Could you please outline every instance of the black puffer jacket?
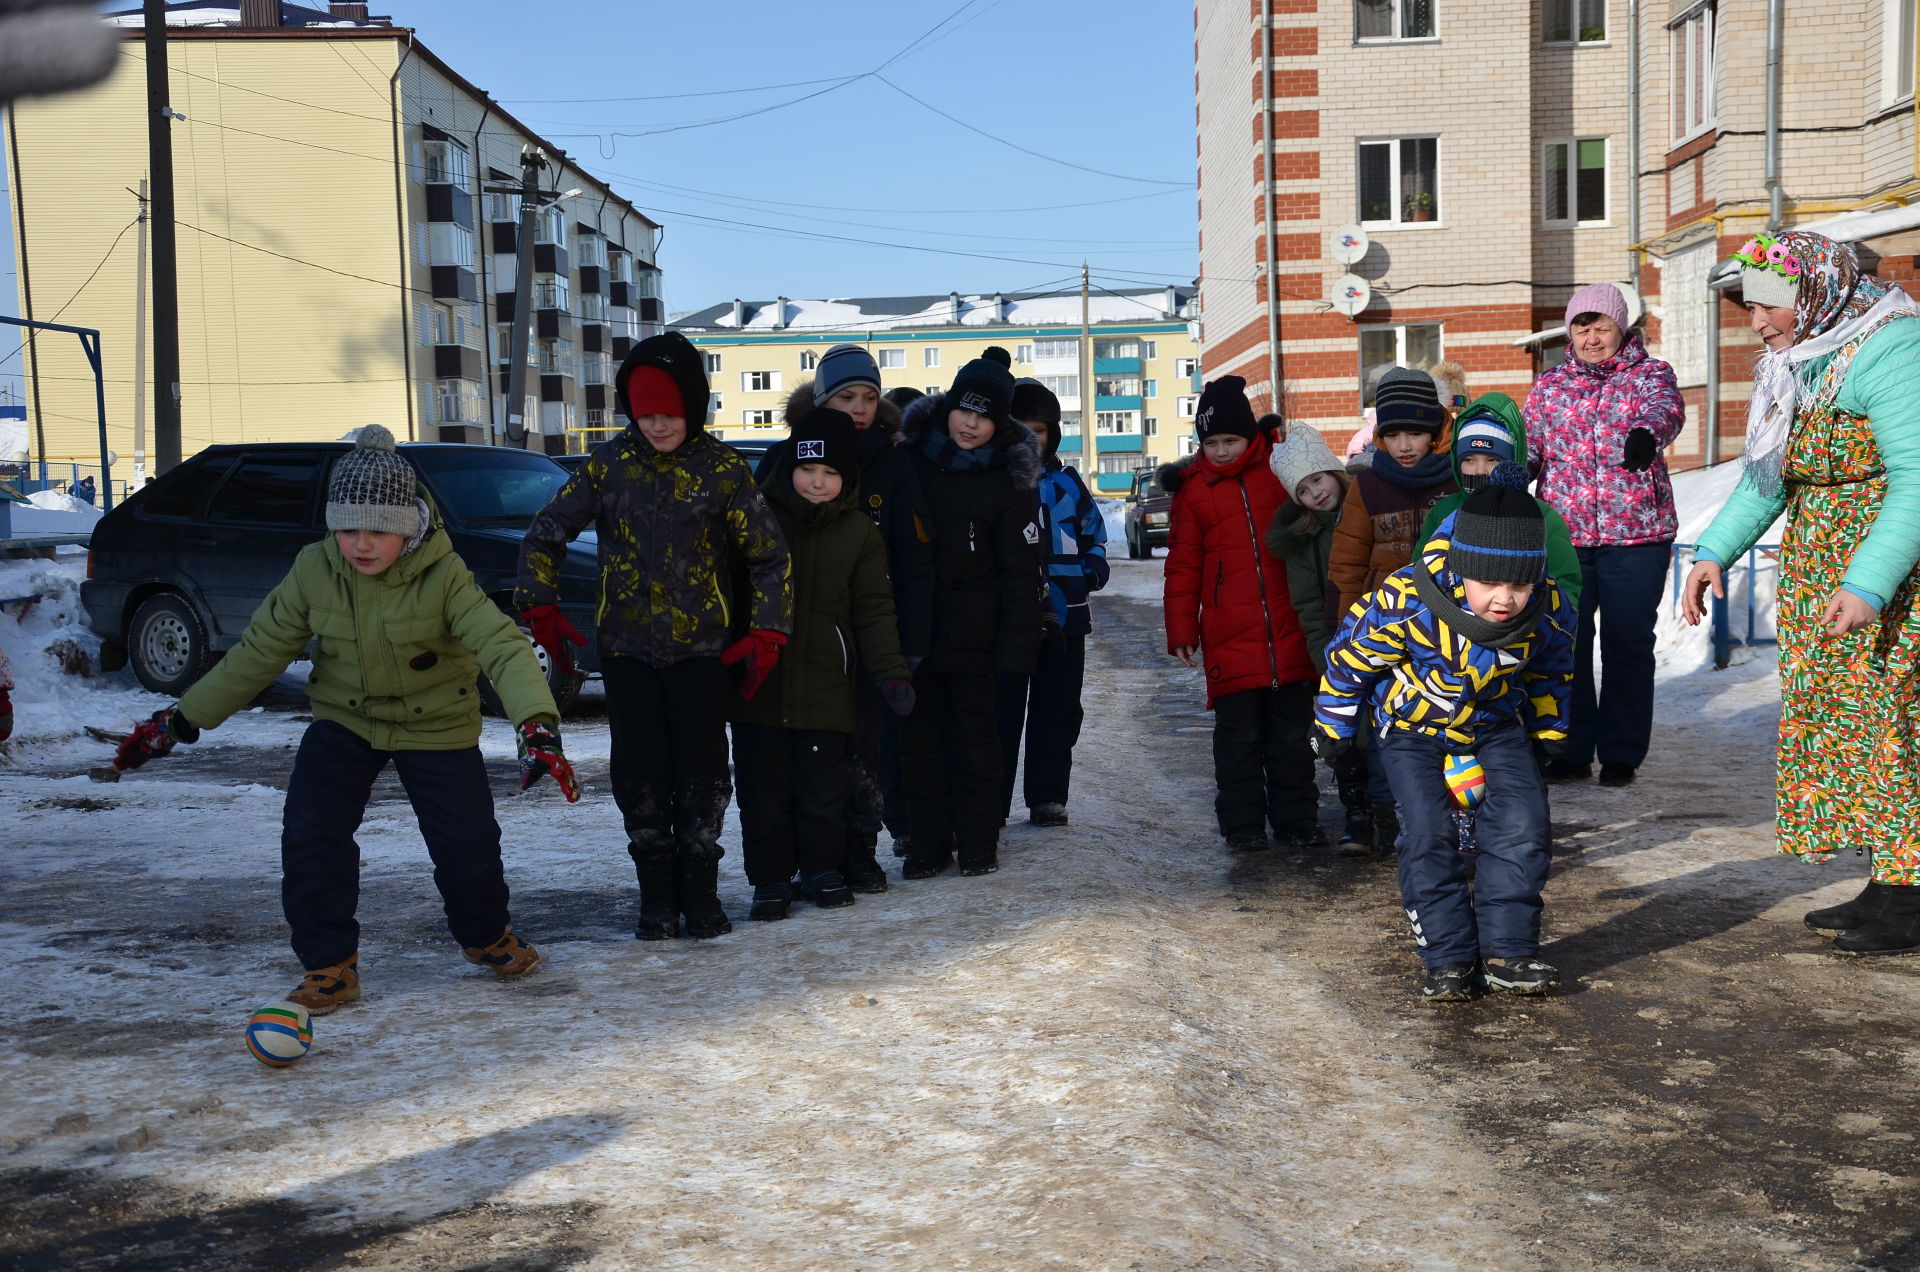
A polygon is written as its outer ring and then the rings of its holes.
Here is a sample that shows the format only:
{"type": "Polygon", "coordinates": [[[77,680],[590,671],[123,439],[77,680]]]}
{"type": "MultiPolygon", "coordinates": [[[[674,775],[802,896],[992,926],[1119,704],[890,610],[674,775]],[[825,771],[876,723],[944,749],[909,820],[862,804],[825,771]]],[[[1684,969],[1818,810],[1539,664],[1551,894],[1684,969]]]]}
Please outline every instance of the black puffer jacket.
{"type": "Polygon", "coordinates": [[[1022,425],[996,431],[984,470],[946,466],[929,453],[930,434],[947,444],[945,395],[923,397],[907,407],[899,450],[908,458],[926,496],[933,518],[935,577],[932,645],[921,671],[950,674],[1032,673],[1041,635],[1045,583],[1036,484],[1042,464],[1040,441],[1022,425]]]}
{"type": "MultiPolygon", "coordinates": [[[[916,472],[907,455],[896,447],[901,423],[900,408],[882,398],[873,425],[856,433],[856,453],[860,467],[859,504],[880,531],[885,543],[902,653],[909,658],[925,657],[929,649],[934,607],[934,556],[931,515],[916,472]]],[[[815,407],[812,380],[791,391],[783,416],[790,427],[815,407]]],[[[792,444],[789,438],[771,446],[756,468],[756,477],[764,486],[775,467],[791,457],[792,444]]]]}

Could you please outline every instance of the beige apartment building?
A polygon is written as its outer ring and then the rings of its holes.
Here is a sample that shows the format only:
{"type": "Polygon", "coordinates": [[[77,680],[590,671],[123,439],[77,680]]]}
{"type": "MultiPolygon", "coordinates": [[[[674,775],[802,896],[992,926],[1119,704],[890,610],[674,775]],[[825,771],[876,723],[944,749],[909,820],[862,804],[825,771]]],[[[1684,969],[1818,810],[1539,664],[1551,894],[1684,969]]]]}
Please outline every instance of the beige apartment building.
{"type": "Polygon", "coordinates": [[[1003,346],[1014,360],[1014,375],[1040,379],[1060,397],[1063,411],[1061,459],[1084,474],[1095,491],[1116,496],[1130,489],[1134,472],[1193,452],[1192,420],[1198,403],[1197,352],[1190,326],[1192,288],[1169,288],[1097,293],[1088,299],[1083,348],[1082,299],[1078,291],[1029,294],[964,294],[818,300],[735,301],[676,316],[670,323],[703,351],[713,391],[711,429],[724,439],[786,436],[782,409],[790,390],[810,378],[818,358],[837,343],[859,343],[872,350],[886,389],[907,386],[929,393],[943,392],[957,370],[991,345],[1003,346]],[[1088,405],[1082,394],[1083,359],[1090,354],[1093,379],[1091,433],[1082,425],[1088,405]]]}
{"type": "MultiPolygon", "coordinates": [[[[368,15],[366,4],[247,3],[170,4],[168,41],[173,121],[184,454],[217,442],[330,439],[374,421],[405,439],[481,442],[500,435],[517,269],[535,270],[527,445],[574,450],[611,416],[611,369],[634,341],[661,328],[655,223],[508,113],[421,43],[420,33],[368,15]],[[519,185],[521,149],[531,144],[553,158],[544,186],[577,193],[540,213],[533,243],[520,250],[518,196],[485,193],[485,185],[519,185]]],[[[137,186],[147,174],[145,65],[138,9],[108,18],[127,28],[122,70],[96,89],[10,106],[6,140],[21,315],[101,330],[111,450],[118,453],[117,485],[150,442],[136,441],[137,186]]],[[[25,357],[31,458],[97,462],[93,377],[71,337],[40,338],[25,357]]]]}
{"type": "MultiPolygon", "coordinates": [[[[1204,374],[1241,373],[1264,402],[1282,385],[1286,412],[1342,440],[1361,422],[1372,382],[1386,365],[1462,364],[1471,394],[1498,389],[1522,398],[1539,368],[1564,355],[1564,302],[1581,284],[1615,282],[1646,315],[1649,346],[1677,365],[1693,411],[1671,457],[1678,467],[1714,458],[1706,437],[1709,366],[1715,379],[1716,421],[1730,436],[1742,430],[1749,342],[1736,298],[1707,285],[1718,264],[1767,220],[1767,0],[1473,0],[1200,0],[1195,9],[1201,263],[1201,343],[1204,374]],[[1723,330],[1721,357],[1706,356],[1709,326],[1723,330]],[[1362,230],[1364,252],[1338,242],[1349,226],[1362,230]]],[[[1784,16],[1778,125],[1782,225],[1821,223],[1838,235],[1877,234],[1882,275],[1912,271],[1905,203],[1914,191],[1913,0],[1776,1],[1784,16]]]]}

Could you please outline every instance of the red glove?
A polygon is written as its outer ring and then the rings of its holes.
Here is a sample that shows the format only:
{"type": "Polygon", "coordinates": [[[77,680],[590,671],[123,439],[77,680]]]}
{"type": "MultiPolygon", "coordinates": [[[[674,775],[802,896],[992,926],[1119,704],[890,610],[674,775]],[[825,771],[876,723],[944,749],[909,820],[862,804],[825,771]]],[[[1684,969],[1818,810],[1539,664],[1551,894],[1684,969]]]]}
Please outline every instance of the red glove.
{"type": "Polygon", "coordinates": [[[167,754],[179,740],[190,743],[198,741],[199,733],[176,708],[168,708],[155,713],[147,720],[140,723],[120,744],[113,763],[114,768],[124,772],[138,768],[150,759],[167,754]]]}
{"type": "Polygon", "coordinates": [[[573,676],[575,668],[571,653],[567,646],[584,647],[587,640],[567,619],[556,604],[549,603],[527,609],[521,615],[531,630],[533,639],[549,656],[554,665],[566,676],[573,676]]]}
{"type": "Polygon", "coordinates": [[[580,795],[579,786],[571,765],[564,755],[557,732],[540,721],[530,720],[519,727],[518,746],[521,769],[520,790],[527,790],[543,776],[550,773],[569,803],[578,802],[580,795]]]}
{"type": "Polygon", "coordinates": [[[10,690],[6,688],[0,688],[0,742],[4,742],[10,737],[13,727],[13,711],[10,700],[10,690]]]}
{"type": "Polygon", "coordinates": [[[771,673],[778,661],[781,649],[789,638],[783,633],[755,628],[721,654],[720,661],[725,666],[745,661],[744,675],[739,690],[742,698],[750,700],[771,673]]]}
{"type": "Polygon", "coordinates": [[[880,684],[880,692],[886,704],[897,716],[906,717],[912,712],[917,700],[916,692],[910,680],[902,679],[888,679],[880,684]]]}

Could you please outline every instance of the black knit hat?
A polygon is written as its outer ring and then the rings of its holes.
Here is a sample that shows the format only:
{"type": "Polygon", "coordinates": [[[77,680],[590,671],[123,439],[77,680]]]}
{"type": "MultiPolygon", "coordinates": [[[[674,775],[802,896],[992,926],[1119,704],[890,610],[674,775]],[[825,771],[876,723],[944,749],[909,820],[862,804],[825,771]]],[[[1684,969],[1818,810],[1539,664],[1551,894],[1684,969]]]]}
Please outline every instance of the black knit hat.
{"type": "Polygon", "coordinates": [[[1377,383],[1374,398],[1376,438],[1397,431],[1423,432],[1437,437],[1446,424],[1446,413],[1440,404],[1437,390],[1431,376],[1424,372],[1396,366],[1388,369],[1377,383]]]}
{"type": "MultiPolygon", "coordinates": [[[[1008,367],[995,359],[984,357],[971,360],[960,369],[945,395],[945,409],[965,409],[989,416],[996,425],[995,440],[998,444],[1013,422],[1011,410],[1015,381],[1008,367]]],[[[944,416],[937,425],[944,431],[946,426],[944,416]]]]}
{"type": "Polygon", "coordinates": [[[1447,561],[1454,573],[1477,582],[1521,584],[1539,583],[1546,572],[1545,523],[1538,502],[1523,491],[1502,485],[1487,485],[1470,495],[1455,516],[1447,561]]]}
{"type": "Polygon", "coordinates": [[[1252,441],[1258,430],[1255,415],[1245,395],[1245,380],[1238,376],[1228,375],[1207,383],[1200,397],[1195,419],[1195,435],[1202,442],[1215,435],[1236,435],[1252,441]]]}
{"type": "Polygon", "coordinates": [[[817,463],[833,468],[848,483],[858,478],[858,464],[856,454],[856,425],[848,414],[833,408],[815,407],[789,430],[793,446],[793,463],[796,468],[802,464],[817,463]]]}
{"type": "Polygon", "coordinates": [[[1058,397],[1040,381],[1032,378],[1017,379],[1010,412],[1018,422],[1030,426],[1037,421],[1044,426],[1043,454],[1050,460],[1057,452],[1062,438],[1060,424],[1062,412],[1058,397]]]}

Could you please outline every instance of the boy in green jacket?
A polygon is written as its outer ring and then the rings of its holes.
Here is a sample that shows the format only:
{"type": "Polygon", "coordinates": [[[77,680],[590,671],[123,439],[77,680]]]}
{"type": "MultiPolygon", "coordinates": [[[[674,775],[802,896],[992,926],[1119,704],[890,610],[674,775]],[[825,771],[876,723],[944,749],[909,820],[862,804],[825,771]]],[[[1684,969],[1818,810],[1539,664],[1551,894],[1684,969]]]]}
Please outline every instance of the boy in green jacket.
{"type": "Polygon", "coordinates": [[[121,743],[114,767],[128,771],[222,723],[259,693],[313,642],[308,691],[314,717],[297,752],[283,811],[282,903],[306,977],[287,998],[320,1016],[358,998],[358,848],[354,839],[376,776],[392,761],[419,820],[451,931],[468,960],[504,976],[524,975],[540,961],[535,948],[511,930],[497,823],[481,755],[476,673],[485,671],[518,731],[523,790],[550,772],[571,803],[579,792],[557,736],[558,713],[530,646],[512,622],[480,591],[417,490],[416,476],[385,428],[370,424],[333,470],[325,513],[331,537],[308,545],[255,613],[239,644],[173,706],[156,713],[121,743]]]}
{"type": "Polygon", "coordinates": [[[793,899],[792,879],[797,867],[805,898],[824,909],[851,905],[856,900],[843,868],[849,853],[845,826],[851,793],[849,743],[856,724],[856,676],[871,675],[888,707],[903,717],[912,709],[915,694],[900,646],[885,540],[861,507],[856,425],[850,415],[820,406],[792,425],[791,448],[764,475],[764,493],[778,519],[791,555],[794,614],[792,641],[758,693],[750,697],[737,691],[729,712],[746,876],[754,886],[751,919],[783,920],[793,899]]]}
{"type": "MultiPolygon", "coordinates": [[[[1446,518],[1456,513],[1472,492],[1488,484],[1495,468],[1509,462],[1526,469],[1529,461],[1524,418],[1519,407],[1505,393],[1489,392],[1471,402],[1454,418],[1451,454],[1454,474],[1461,491],[1436,503],[1423,524],[1415,544],[1415,559],[1446,518]]],[[[1583,573],[1567,526],[1560,514],[1543,501],[1536,499],[1545,518],[1548,574],[1577,613],[1583,573]]]]}

